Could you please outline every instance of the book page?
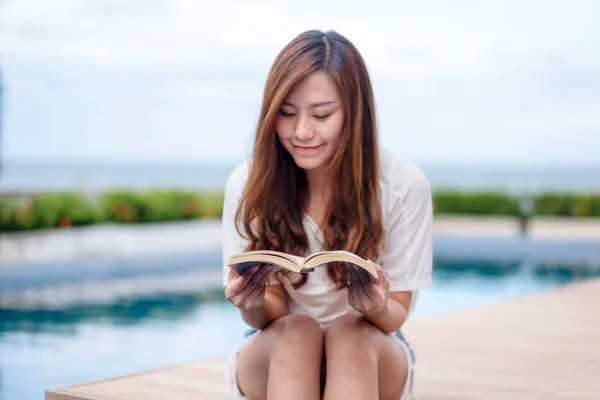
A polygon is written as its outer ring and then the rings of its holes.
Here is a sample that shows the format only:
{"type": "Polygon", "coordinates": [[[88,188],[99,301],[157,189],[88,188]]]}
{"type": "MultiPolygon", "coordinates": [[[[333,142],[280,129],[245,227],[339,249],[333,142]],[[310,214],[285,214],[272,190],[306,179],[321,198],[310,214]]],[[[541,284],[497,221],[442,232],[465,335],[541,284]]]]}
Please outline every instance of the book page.
{"type": "Polygon", "coordinates": [[[234,268],[238,269],[242,272],[249,268],[248,264],[252,265],[259,264],[268,264],[273,265],[290,270],[298,273],[301,269],[301,263],[303,258],[279,252],[269,251],[250,251],[239,253],[234,255],[228,260],[227,264],[230,268],[234,268]]]}
{"type": "Polygon", "coordinates": [[[369,273],[371,277],[374,280],[378,279],[377,273],[373,266],[371,265],[365,260],[353,253],[342,250],[337,250],[333,251],[326,251],[315,253],[307,257],[304,262],[306,268],[313,268],[319,265],[332,262],[342,262],[354,265],[361,268],[369,273]]]}
{"type": "MultiPolygon", "coordinates": [[[[240,276],[249,269],[254,266],[261,264],[253,261],[249,261],[247,262],[243,262],[230,265],[228,266],[235,272],[240,276]]],[[[283,268],[280,266],[275,266],[278,268],[275,268],[273,272],[275,272],[283,268]]],[[[275,265],[273,264],[266,264],[266,263],[262,265],[275,265]]]]}

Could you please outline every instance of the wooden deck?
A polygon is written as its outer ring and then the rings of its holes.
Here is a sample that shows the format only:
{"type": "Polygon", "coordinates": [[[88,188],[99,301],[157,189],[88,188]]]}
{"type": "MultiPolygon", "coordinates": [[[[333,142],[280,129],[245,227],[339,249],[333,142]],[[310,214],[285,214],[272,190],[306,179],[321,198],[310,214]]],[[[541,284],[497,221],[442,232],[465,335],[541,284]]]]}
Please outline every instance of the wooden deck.
{"type": "MultiPolygon", "coordinates": [[[[407,323],[405,334],[417,353],[416,385],[420,399],[431,400],[488,399],[518,399],[571,400],[600,398],[600,279],[594,279],[537,295],[500,303],[427,318],[416,319],[407,323]]],[[[175,400],[232,399],[231,389],[225,379],[228,358],[218,358],[169,368],[48,391],[46,400],[114,400],[137,399],[151,400],[166,399],[175,400]]]]}

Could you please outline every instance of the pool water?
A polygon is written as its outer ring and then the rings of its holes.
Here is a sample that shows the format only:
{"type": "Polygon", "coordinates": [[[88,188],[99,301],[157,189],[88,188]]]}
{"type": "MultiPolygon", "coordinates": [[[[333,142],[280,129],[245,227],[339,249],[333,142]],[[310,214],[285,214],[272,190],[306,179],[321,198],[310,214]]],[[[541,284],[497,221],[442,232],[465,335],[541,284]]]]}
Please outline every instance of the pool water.
{"type": "MultiPolygon", "coordinates": [[[[63,310],[29,311],[0,310],[0,400],[26,400],[41,399],[45,389],[71,385],[216,356],[228,354],[240,343],[245,326],[236,309],[224,299],[221,287],[209,291],[124,300],[116,304],[79,306],[63,310]]],[[[463,261],[441,262],[437,260],[432,288],[421,292],[413,318],[416,318],[542,291],[565,283],[600,275],[600,268],[578,268],[571,266],[543,266],[524,263],[487,263],[463,261]]]]}

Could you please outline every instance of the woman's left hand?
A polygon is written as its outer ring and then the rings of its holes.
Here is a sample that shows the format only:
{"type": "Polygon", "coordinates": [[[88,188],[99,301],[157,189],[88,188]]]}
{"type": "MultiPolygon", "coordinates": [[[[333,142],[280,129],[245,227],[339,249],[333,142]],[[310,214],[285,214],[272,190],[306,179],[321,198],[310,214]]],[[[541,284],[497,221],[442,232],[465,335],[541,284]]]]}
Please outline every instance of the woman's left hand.
{"type": "Polygon", "coordinates": [[[355,309],[366,317],[375,315],[386,308],[388,299],[389,289],[389,281],[387,276],[381,267],[369,260],[368,262],[374,267],[378,275],[378,280],[374,282],[369,273],[360,267],[351,264],[347,264],[350,275],[349,292],[349,304],[355,309]]]}

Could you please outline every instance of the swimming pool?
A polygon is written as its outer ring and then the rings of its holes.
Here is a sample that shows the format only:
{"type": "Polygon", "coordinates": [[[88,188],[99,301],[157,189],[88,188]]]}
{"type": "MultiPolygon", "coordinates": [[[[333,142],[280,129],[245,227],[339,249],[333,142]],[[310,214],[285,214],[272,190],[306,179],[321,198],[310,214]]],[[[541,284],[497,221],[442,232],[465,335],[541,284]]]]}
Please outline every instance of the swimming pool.
{"type": "MultiPolygon", "coordinates": [[[[70,385],[215,356],[227,354],[241,341],[245,326],[236,309],[224,299],[221,287],[196,293],[188,292],[125,300],[108,304],[71,306],[62,310],[38,310],[22,311],[0,310],[0,400],[30,400],[43,398],[44,389],[70,385]]],[[[577,268],[567,265],[545,265],[526,262],[502,261],[474,261],[453,259],[436,261],[433,287],[421,293],[414,318],[537,292],[573,281],[600,275],[600,267],[577,268]]]]}

